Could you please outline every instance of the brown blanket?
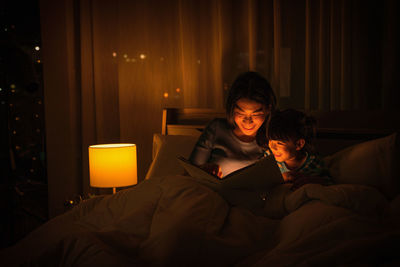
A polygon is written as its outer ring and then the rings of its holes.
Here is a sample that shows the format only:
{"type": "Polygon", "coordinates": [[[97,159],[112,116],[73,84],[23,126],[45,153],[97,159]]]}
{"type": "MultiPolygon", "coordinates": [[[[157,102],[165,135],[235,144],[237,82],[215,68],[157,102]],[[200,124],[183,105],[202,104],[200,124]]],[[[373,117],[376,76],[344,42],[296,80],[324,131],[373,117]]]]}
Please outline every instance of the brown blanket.
{"type": "Polygon", "coordinates": [[[400,239],[400,198],[390,202],[374,188],[358,185],[336,185],[327,187],[315,184],[308,184],[292,192],[287,185],[279,185],[266,195],[265,202],[247,192],[225,192],[221,195],[200,184],[193,178],[175,175],[162,177],[144,181],[132,188],[121,191],[114,195],[100,196],[83,202],[70,211],[47,222],[14,246],[0,251],[0,260],[8,266],[29,265],[74,266],[93,265],[110,266],[225,266],[229,265],[250,266],[278,266],[399,263],[398,246],[400,239]]]}

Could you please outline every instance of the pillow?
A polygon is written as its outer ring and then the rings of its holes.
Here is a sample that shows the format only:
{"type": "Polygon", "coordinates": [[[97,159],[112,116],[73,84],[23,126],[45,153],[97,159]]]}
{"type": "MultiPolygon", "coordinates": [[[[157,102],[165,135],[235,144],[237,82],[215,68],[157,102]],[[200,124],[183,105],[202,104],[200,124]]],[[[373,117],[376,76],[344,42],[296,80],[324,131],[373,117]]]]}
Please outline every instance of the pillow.
{"type": "Polygon", "coordinates": [[[193,136],[177,135],[169,135],[153,134],[153,160],[146,175],[145,179],[150,179],[153,177],[171,175],[179,174],[183,174],[184,170],[177,160],[177,156],[182,156],[188,158],[194,146],[197,141],[198,137],[193,136]]]}
{"type": "Polygon", "coordinates": [[[400,169],[399,165],[400,161],[400,141],[398,137],[398,132],[385,137],[372,140],[355,145],[342,150],[330,156],[325,157],[326,164],[330,171],[332,177],[336,183],[351,184],[361,184],[375,187],[383,193],[388,199],[393,199],[396,195],[400,193],[400,180],[399,173],[400,169]]]}

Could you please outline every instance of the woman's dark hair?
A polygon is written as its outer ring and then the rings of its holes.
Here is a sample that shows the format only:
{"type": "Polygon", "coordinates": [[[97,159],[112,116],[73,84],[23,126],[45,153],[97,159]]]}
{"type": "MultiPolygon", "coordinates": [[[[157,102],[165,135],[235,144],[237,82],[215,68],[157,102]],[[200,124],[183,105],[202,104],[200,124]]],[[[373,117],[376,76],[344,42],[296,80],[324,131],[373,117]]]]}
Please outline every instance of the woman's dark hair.
{"type": "Polygon", "coordinates": [[[256,72],[250,71],[241,74],[236,78],[231,87],[228,93],[226,104],[226,111],[227,119],[229,123],[233,128],[236,126],[234,120],[234,109],[238,100],[244,98],[246,98],[257,102],[265,106],[270,113],[267,115],[265,120],[263,124],[259,129],[256,136],[256,140],[259,146],[263,147],[267,147],[266,130],[266,126],[270,118],[270,114],[274,112],[276,107],[276,97],[269,82],[261,75],[256,72]]]}
{"type": "Polygon", "coordinates": [[[268,140],[272,140],[289,141],[295,142],[300,139],[305,139],[305,144],[303,150],[313,154],[314,150],[313,141],[316,135],[316,120],[315,118],[295,109],[287,109],[282,111],[276,111],[271,117],[267,129],[267,136],[268,140]]]}

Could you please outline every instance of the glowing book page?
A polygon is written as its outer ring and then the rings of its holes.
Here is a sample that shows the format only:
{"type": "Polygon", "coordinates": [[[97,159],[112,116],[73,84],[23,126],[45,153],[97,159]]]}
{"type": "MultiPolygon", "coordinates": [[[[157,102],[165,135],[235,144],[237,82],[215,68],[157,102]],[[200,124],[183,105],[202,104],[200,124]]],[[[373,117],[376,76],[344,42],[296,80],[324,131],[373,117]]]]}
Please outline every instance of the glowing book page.
{"type": "Polygon", "coordinates": [[[268,156],[251,165],[235,171],[225,176],[221,179],[203,170],[186,159],[182,157],[178,157],[178,160],[189,174],[191,176],[195,178],[199,178],[201,182],[215,189],[220,189],[225,188],[234,189],[257,190],[269,189],[284,182],[280,171],[273,156],[268,156]]]}

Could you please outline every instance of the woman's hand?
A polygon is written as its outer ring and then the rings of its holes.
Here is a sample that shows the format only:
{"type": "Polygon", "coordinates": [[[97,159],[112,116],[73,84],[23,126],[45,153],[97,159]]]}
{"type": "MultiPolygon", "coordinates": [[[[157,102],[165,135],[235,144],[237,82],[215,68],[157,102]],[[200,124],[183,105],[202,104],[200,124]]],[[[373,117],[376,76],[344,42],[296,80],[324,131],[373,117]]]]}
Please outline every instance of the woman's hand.
{"type": "Polygon", "coordinates": [[[200,166],[200,168],[201,168],[207,172],[213,175],[218,177],[218,178],[222,179],[222,174],[221,167],[218,165],[214,163],[206,163],[200,166]]]}

